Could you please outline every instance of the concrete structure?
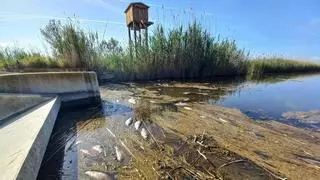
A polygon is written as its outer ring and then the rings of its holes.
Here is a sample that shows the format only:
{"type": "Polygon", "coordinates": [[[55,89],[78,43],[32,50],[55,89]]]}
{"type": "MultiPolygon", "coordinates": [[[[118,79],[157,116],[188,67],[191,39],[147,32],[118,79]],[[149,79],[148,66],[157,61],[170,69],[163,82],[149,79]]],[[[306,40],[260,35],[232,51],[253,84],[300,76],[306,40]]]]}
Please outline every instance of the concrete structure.
{"type": "Polygon", "coordinates": [[[34,107],[39,104],[48,100],[52,98],[52,97],[43,96],[39,95],[27,95],[7,94],[1,94],[0,92],[0,123],[6,119],[10,119],[11,117],[15,115],[20,114],[34,107]]]}
{"type": "Polygon", "coordinates": [[[54,95],[58,95],[62,97],[62,101],[67,101],[83,99],[90,98],[100,98],[99,87],[97,79],[95,72],[43,72],[39,73],[16,73],[12,74],[0,75],[0,93],[14,93],[31,94],[54,95]]]}
{"type": "Polygon", "coordinates": [[[10,122],[0,129],[0,173],[0,180],[23,179],[36,179],[46,147],[50,137],[60,106],[61,99],[57,97],[47,102],[43,103],[32,109],[14,118],[10,122]]]}
{"type": "Polygon", "coordinates": [[[44,154],[60,107],[61,103],[75,105],[101,102],[100,97],[99,86],[95,72],[46,72],[42,73],[20,73],[0,75],[0,99],[1,111],[6,117],[6,121],[0,120],[0,180],[25,179],[36,179],[41,163],[44,154]],[[23,94],[33,94],[31,95],[21,95],[23,94]],[[2,94],[4,93],[12,93],[10,94],[2,94]]]}

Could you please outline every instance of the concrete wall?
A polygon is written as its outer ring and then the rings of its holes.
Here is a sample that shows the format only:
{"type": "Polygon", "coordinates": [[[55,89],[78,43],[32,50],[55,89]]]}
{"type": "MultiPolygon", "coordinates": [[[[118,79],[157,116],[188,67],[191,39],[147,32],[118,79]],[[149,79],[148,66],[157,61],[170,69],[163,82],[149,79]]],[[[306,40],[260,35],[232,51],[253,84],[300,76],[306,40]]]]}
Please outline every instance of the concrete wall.
{"type": "Polygon", "coordinates": [[[36,179],[41,163],[43,157],[58,113],[61,102],[59,96],[41,104],[22,114],[12,119],[0,128],[0,161],[1,159],[0,168],[0,180],[29,179],[36,179]]]}
{"type": "Polygon", "coordinates": [[[96,74],[95,72],[42,72],[38,73],[19,73],[0,75],[0,93],[12,93],[35,94],[49,94],[60,95],[63,101],[75,100],[94,97],[99,97],[100,99],[99,87],[96,74]]]}
{"type": "Polygon", "coordinates": [[[38,95],[30,95],[18,94],[20,95],[14,94],[1,94],[0,92],[0,125],[2,120],[8,119],[12,116],[18,113],[19,114],[35,106],[52,98],[53,97],[49,97],[38,95]]]}

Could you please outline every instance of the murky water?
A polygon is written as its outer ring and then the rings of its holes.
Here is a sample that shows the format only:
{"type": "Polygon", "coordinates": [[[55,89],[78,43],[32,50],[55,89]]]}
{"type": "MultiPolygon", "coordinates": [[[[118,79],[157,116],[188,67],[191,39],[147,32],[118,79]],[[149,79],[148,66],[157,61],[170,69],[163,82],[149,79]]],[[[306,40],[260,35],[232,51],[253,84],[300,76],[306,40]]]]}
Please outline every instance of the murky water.
{"type": "MultiPolygon", "coordinates": [[[[202,173],[195,175],[191,171],[177,162],[191,164],[199,161],[198,153],[190,153],[192,149],[200,149],[196,143],[204,141],[193,141],[185,140],[175,133],[174,129],[165,129],[152,122],[156,117],[164,117],[169,120],[175,120],[176,116],[171,116],[169,112],[178,112],[178,107],[184,104],[198,103],[203,104],[216,104],[239,109],[250,117],[263,120],[274,120],[305,128],[320,128],[320,122],[309,123],[295,118],[284,118],[282,113],[294,111],[303,111],[320,110],[320,104],[317,99],[320,95],[320,75],[309,75],[307,76],[278,76],[260,81],[245,81],[241,78],[228,81],[203,82],[199,83],[189,82],[182,83],[174,82],[155,82],[134,84],[112,85],[101,87],[102,101],[101,106],[97,107],[70,109],[62,108],[59,114],[37,179],[89,179],[102,172],[105,179],[136,179],[147,178],[143,175],[148,174],[147,179],[179,177],[190,178],[198,176],[202,178],[211,173],[211,168],[224,167],[224,163],[242,158],[240,156],[222,148],[212,150],[212,148],[201,150],[211,152],[210,157],[215,159],[214,163],[202,162],[201,166],[206,168],[194,167],[202,173]],[[137,120],[143,120],[137,132],[134,124],[137,120]],[[169,158],[164,162],[154,159],[161,154],[165,154],[162,159],[169,158]],[[172,157],[186,159],[172,162],[172,157]],[[142,134],[143,128],[149,137],[144,138],[142,134]],[[185,156],[178,156],[178,154],[189,154],[185,156]],[[133,123],[127,120],[132,117],[133,123]],[[167,164],[164,168],[162,164],[167,164]],[[167,157],[169,153],[171,158],[167,157]]],[[[264,170],[250,161],[246,160],[227,167],[223,172],[223,177],[228,178],[240,177],[245,180],[248,176],[252,179],[272,179],[264,170]]],[[[265,159],[269,158],[268,153],[261,151],[256,151],[258,155],[265,159]]],[[[202,146],[217,147],[213,140],[202,146]]],[[[302,160],[306,158],[299,156],[302,160]]]]}

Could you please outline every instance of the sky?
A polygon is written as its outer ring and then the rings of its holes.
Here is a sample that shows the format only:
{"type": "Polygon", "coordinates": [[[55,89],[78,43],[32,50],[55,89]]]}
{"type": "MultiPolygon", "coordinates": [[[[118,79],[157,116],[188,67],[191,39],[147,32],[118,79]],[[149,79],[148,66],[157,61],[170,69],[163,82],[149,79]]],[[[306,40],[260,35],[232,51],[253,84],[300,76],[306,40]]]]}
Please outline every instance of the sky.
{"type": "MultiPolygon", "coordinates": [[[[180,24],[186,24],[196,19],[214,36],[218,36],[235,40],[240,47],[250,52],[251,56],[273,55],[291,58],[309,60],[315,60],[320,61],[320,0],[196,0],[141,0],[145,3],[150,6],[149,13],[151,21],[162,24],[166,27],[173,27],[180,24]]],[[[42,50],[47,46],[40,33],[40,28],[44,27],[50,19],[58,19],[63,20],[68,17],[75,17],[85,29],[99,32],[106,39],[113,37],[126,44],[128,40],[124,12],[126,8],[131,1],[127,0],[0,0],[0,46],[4,47],[11,46],[18,46],[35,50],[42,50]]]]}

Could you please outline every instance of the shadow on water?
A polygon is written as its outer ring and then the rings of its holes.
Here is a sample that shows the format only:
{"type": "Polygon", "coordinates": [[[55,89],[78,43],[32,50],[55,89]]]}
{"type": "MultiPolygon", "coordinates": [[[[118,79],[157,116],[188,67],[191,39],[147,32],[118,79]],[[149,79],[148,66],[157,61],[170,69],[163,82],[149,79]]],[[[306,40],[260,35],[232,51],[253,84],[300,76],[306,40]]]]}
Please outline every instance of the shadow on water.
{"type": "Polygon", "coordinates": [[[78,166],[77,162],[78,158],[76,144],[77,134],[77,130],[76,123],[80,121],[85,121],[90,122],[90,119],[104,116],[101,105],[96,106],[92,107],[83,107],[71,108],[67,106],[62,105],[60,110],[54,127],[42,162],[37,179],[40,180],[63,179],[77,179],[77,166],[78,166]]]}

